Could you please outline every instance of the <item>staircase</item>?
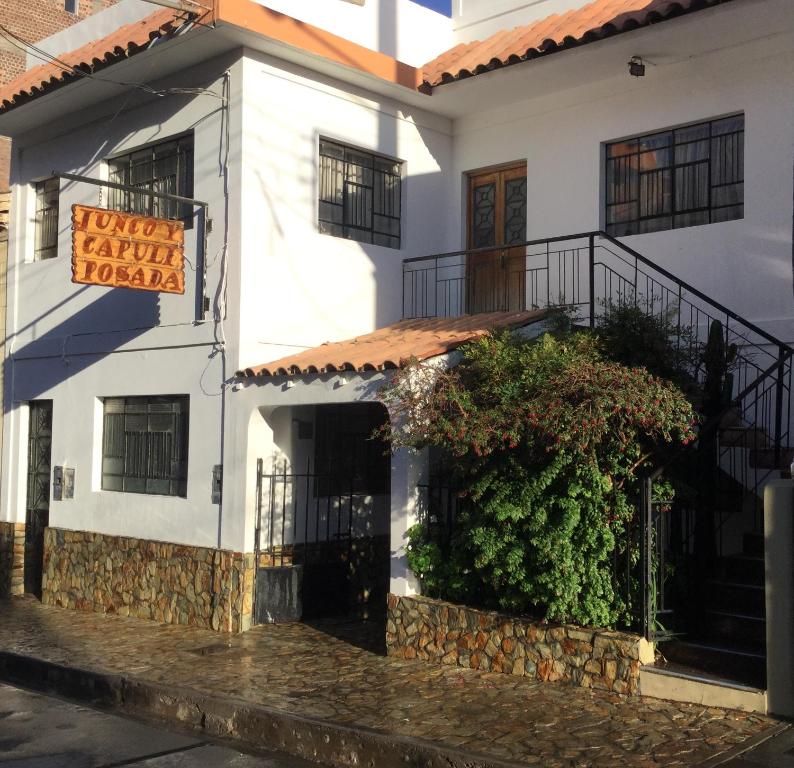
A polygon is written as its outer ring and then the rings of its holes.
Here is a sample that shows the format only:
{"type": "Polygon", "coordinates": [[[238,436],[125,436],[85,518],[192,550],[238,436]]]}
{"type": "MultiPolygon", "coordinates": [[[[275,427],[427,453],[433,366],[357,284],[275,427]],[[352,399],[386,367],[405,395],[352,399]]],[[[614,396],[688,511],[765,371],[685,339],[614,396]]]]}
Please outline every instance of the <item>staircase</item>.
{"type": "Polygon", "coordinates": [[[766,683],[766,641],[764,567],[764,543],[762,535],[752,533],[743,535],[743,545],[741,551],[718,558],[714,575],[706,580],[703,587],[700,605],[702,610],[701,619],[684,640],[676,640],[661,644],[660,650],[666,659],[685,669],[702,672],[754,688],[763,689],[766,683]]]}
{"type": "MultiPolygon", "coordinates": [[[[622,243],[600,231],[493,247],[464,250],[404,260],[403,265],[403,314],[406,318],[458,316],[470,312],[471,297],[478,294],[477,275],[469,269],[472,256],[501,254],[504,274],[488,274],[489,287],[503,279],[506,288],[497,295],[522,296],[523,308],[565,306],[594,327],[613,304],[631,302],[648,316],[674,311],[678,319],[677,345],[701,361],[692,365],[691,377],[705,390],[709,357],[703,353],[717,328],[731,370],[726,375],[718,413],[700,425],[697,450],[685,449],[663,459],[641,482],[637,524],[641,560],[635,578],[642,596],[631,600],[637,628],[675,661],[758,687],[765,685],[765,618],[762,491],[766,482],[788,467],[794,455],[790,438],[792,348],[622,243]],[[713,497],[705,502],[702,489],[695,505],[683,499],[665,500],[654,497],[655,483],[667,473],[674,462],[695,462],[689,471],[713,497]]],[[[493,306],[493,310],[517,308],[493,306]]]]}

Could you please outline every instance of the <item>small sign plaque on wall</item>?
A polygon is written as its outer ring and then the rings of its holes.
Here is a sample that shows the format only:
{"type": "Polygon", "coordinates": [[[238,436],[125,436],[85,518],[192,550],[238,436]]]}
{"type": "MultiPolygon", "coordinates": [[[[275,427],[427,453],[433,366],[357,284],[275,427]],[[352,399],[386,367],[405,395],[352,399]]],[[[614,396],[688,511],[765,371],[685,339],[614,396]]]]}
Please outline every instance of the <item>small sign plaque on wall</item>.
{"type": "Polygon", "coordinates": [[[91,207],[76,204],[72,206],[72,232],[73,238],[72,281],[76,283],[181,294],[185,292],[184,271],[184,226],[183,222],[91,207]]]}

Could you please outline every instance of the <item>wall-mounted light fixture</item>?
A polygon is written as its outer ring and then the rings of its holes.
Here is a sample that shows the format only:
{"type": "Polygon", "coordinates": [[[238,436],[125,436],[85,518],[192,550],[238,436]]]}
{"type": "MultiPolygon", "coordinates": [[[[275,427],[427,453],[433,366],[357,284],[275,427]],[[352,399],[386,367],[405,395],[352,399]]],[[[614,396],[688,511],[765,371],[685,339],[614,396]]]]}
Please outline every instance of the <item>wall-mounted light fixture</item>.
{"type": "Polygon", "coordinates": [[[646,73],[646,65],[642,58],[638,56],[633,56],[628,63],[629,75],[636,77],[644,77],[646,73]]]}

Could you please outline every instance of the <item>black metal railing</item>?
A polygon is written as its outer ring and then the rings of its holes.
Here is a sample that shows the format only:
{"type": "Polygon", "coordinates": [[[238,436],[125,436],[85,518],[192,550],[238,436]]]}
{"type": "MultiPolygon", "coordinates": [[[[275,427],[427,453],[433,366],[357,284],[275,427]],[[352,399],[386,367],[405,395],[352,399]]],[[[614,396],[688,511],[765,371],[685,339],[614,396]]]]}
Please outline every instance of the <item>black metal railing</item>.
{"type": "Polygon", "coordinates": [[[305,472],[295,472],[285,460],[274,466],[270,472],[265,472],[263,460],[259,460],[257,467],[257,496],[255,542],[255,556],[258,567],[271,567],[343,560],[349,562],[356,540],[388,536],[388,509],[381,496],[356,490],[360,487],[360,478],[344,478],[328,473],[313,472],[309,463],[305,472]]]}
{"type": "MultiPolygon", "coordinates": [[[[671,341],[691,364],[689,374],[700,387],[708,377],[703,354],[715,320],[721,325],[725,349],[732,351],[726,406],[699,426],[699,449],[706,449],[714,482],[713,549],[720,555],[735,537],[737,518],[751,518],[755,529],[760,530],[763,486],[772,474],[790,459],[792,348],[770,334],[604,232],[596,231],[502,246],[470,249],[404,260],[403,267],[403,314],[405,318],[445,317],[486,312],[567,307],[593,328],[616,305],[632,304],[648,315],[673,317],[677,332],[671,341]]],[[[650,639],[666,636],[665,619],[673,614],[676,590],[668,589],[672,579],[680,581],[686,568],[682,564],[694,557],[695,540],[692,508],[681,502],[656,498],[658,482],[672,461],[668,457],[657,464],[643,481],[638,507],[643,589],[641,617],[643,633],[650,639]]],[[[673,463],[693,454],[692,449],[681,450],[672,458],[673,463]]]]}

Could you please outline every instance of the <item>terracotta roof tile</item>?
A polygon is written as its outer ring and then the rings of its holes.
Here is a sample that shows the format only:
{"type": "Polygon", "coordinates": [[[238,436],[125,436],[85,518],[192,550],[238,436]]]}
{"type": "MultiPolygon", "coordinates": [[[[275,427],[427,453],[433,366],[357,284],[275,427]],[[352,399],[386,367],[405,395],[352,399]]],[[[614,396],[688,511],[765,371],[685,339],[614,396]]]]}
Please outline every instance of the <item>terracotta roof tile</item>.
{"type": "Polygon", "coordinates": [[[145,49],[152,41],[174,35],[185,23],[179,12],[169,9],[164,9],[155,12],[141,20],[121,27],[109,35],[89,43],[73,51],[61,54],[55,58],[59,60],[35,66],[0,88],[0,114],[28,100],[81,77],[72,68],[85,75],[89,75],[119,60],[133,55],[145,49]]]}
{"type": "Polygon", "coordinates": [[[642,27],[671,18],[727,2],[732,0],[596,0],[580,8],[561,14],[555,14],[527,25],[499,32],[484,40],[461,44],[446,52],[424,66],[424,89],[480,74],[505,66],[642,27]]]}
{"type": "Polygon", "coordinates": [[[528,325],[546,316],[546,310],[486,313],[459,317],[404,320],[360,337],[344,341],[324,344],[272,362],[238,371],[237,376],[262,377],[345,371],[374,371],[400,368],[411,358],[422,360],[444,354],[475,338],[479,337],[496,328],[516,328],[528,325]]]}

